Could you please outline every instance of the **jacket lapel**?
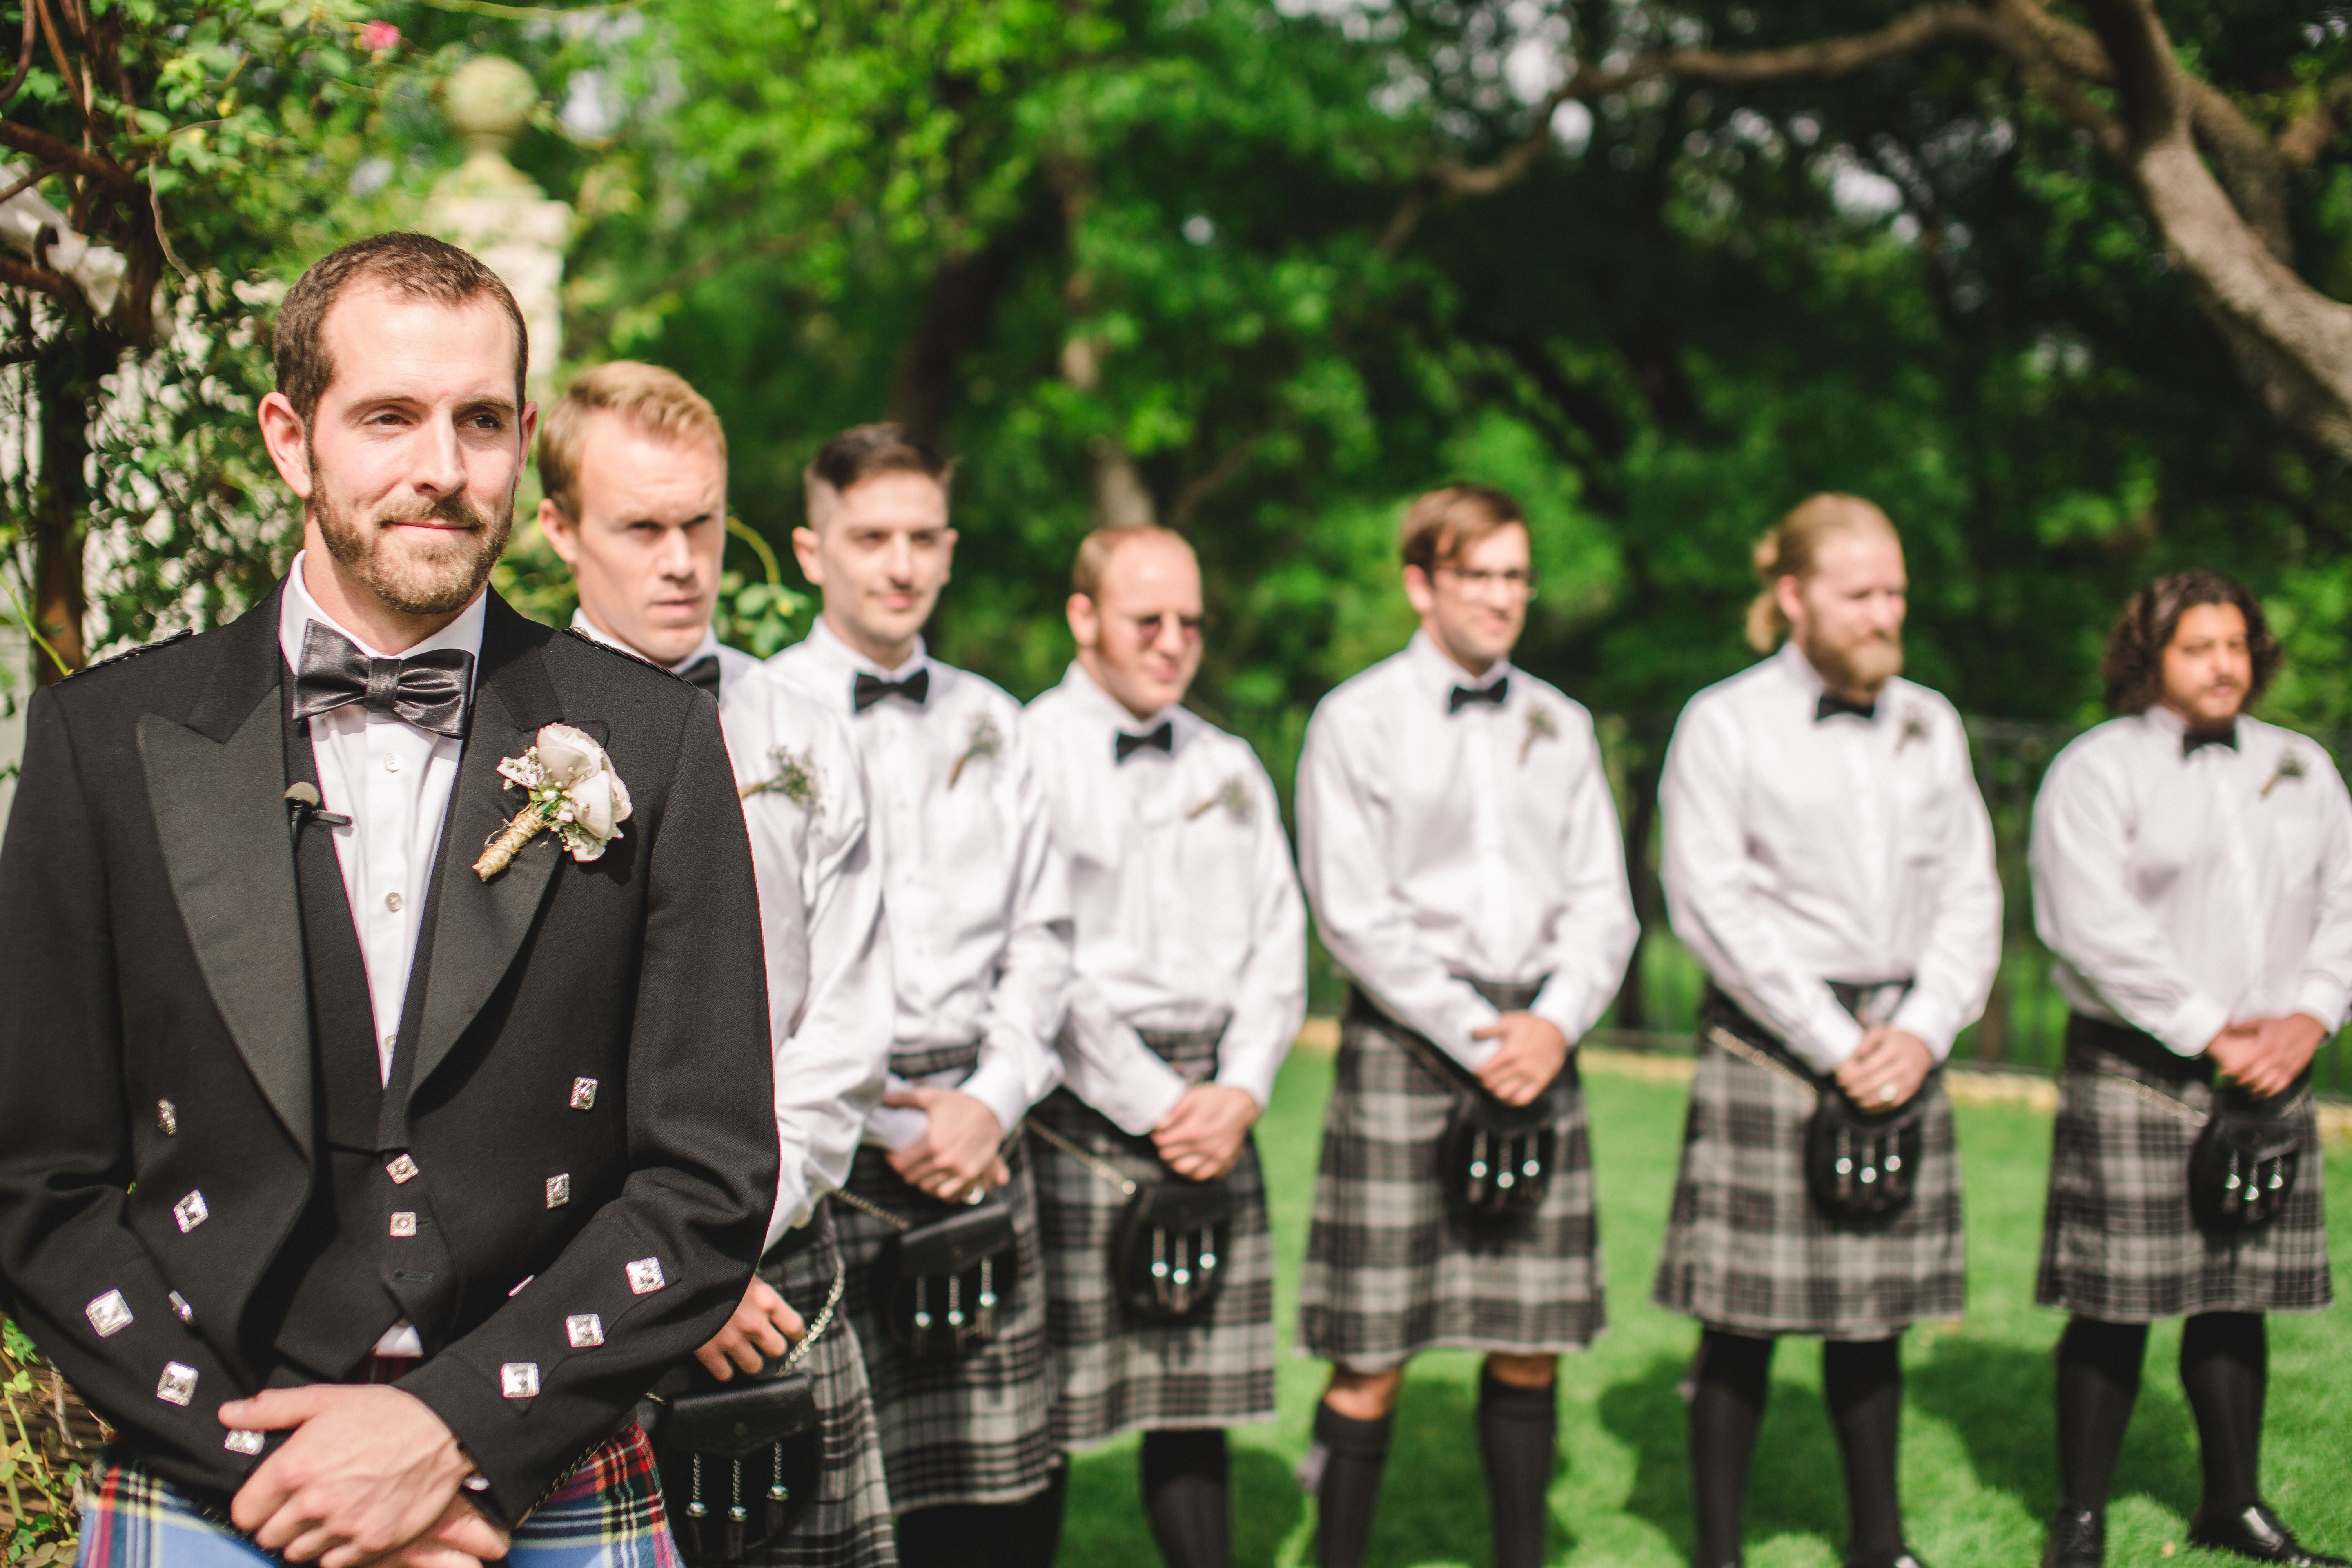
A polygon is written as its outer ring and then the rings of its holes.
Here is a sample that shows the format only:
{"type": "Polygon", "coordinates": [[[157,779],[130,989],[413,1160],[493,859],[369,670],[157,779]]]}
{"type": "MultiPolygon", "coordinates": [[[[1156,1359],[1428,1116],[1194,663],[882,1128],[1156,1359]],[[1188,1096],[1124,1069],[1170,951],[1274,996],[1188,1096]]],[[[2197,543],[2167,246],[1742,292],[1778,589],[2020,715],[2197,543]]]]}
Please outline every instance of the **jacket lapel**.
{"type": "Polygon", "coordinates": [[[425,1084],[503,979],[527,936],[563,854],[559,841],[544,832],[533,838],[499,876],[484,883],[471,868],[485,845],[523,803],[520,792],[509,790],[496,770],[502,758],[520,755],[533,744],[540,726],[563,717],[539,648],[548,633],[518,615],[493,592],[488,603],[476,699],[444,836],[437,897],[421,1017],[411,1024],[412,1088],[425,1084]]]}
{"type": "Polygon", "coordinates": [[[310,1026],[305,963],[287,807],[278,641],[278,595],[274,594],[219,635],[220,658],[206,689],[185,724],[161,714],[142,715],[135,731],[150,804],[173,892],[208,991],[245,1063],[284,1127],[307,1156],[312,1144],[310,1026]]]}

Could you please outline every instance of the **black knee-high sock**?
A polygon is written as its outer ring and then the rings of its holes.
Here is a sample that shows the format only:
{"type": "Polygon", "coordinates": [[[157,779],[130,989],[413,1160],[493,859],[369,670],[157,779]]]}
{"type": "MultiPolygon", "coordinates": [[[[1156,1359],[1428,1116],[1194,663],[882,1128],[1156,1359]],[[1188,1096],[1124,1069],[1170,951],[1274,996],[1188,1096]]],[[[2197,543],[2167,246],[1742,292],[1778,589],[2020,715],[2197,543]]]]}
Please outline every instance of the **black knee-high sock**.
{"type": "Polygon", "coordinates": [[[1047,1487],[1031,1497],[1013,1503],[943,1505],[901,1514],[894,1525],[899,1559],[905,1568],[1051,1568],[1060,1542],[1067,1480],[1066,1465],[1055,1465],[1047,1487]]]}
{"type": "Polygon", "coordinates": [[[989,1568],[993,1561],[984,1523],[992,1510],[980,1505],[956,1504],[927,1508],[900,1514],[894,1524],[898,1553],[902,1568],[989,1568]]]}
{"type": "Polygon", "coordinates": [[[2113,1476],[2140,1384],[2147,1331],[2146,1324],[2118,1323],[2078,1316],[2072,1319],[2058,1342],[2056,1395],[2063,1507],[2103,1513],[2109,1498],[2113,1476]]]}
{"type": "Polygon", "coordinates": [[[1703,1331],[1694,1366],[1689,1415],[1689,1436],[1697,1532],[1696,1563],[1703,1568],[1717,1568],[1740,1562],[1744,1494],[1767,1396],[1773,1340],[1737,1334],[1710,1328],[1703,1331]]]}
{"type": "Polygon", "coordinates": [[[1478,1412],[1478,1435],[1488,1489],[1493,1559],[1496,1568],[1541,1568],[1549,1513],[1547,1494],[1556,1458],[1557,1409],[1555,1386],[1524,1387],[1499,1381],[1490,1371],[1482,1373],[1478,1412]]]}
{"type": "Polygon", "coordinates": [[[1824,1344],[1823,1381],[1825,1398],[1833,1419],[1843,1460],[1850,1515],[1849,1563],[1889,1563],[1905,1550],[1897,1482],[1898,1435],[1903,1390],[1897,1338],[1862,1342],[1829,1342],[1824,1344]]]}
{"type": "Polygon", "coordinates": [[[1393,1426],[1393,1414],[1368,1422],[1345,1416],[1327,1404],[1318,1405],[1314,1424],[1314,1442],[1323,1452],[1323,1467],[1317,1487],[1318,1503],[1317,1568],[1360,1568],[1366,1555],[1372,1520],[1393,1426]]]}
{"type": "Polygon", "coordinates": [[[1168,1568],[1230,1568],[1233,1556],[1228,1458],[1224,1432],[1219,1429],[1149,1431],[1143,1436],[1139,1468],[1144,1510],[1156,1543],[1168,1568]]]}
{"type": "Polygon", "coordinates": [[[2203,1511],[2213,1517],[2237,1513],[2259,1500],[2260,1439],[2266,1393],[2266,1336],[2264,1317],[2253,1313],[2217,1312],[2192,1316],[2185,1322],[2180,1352],[2180,1375],[2200,1431],[2203,1476],[2203,1511]]]}

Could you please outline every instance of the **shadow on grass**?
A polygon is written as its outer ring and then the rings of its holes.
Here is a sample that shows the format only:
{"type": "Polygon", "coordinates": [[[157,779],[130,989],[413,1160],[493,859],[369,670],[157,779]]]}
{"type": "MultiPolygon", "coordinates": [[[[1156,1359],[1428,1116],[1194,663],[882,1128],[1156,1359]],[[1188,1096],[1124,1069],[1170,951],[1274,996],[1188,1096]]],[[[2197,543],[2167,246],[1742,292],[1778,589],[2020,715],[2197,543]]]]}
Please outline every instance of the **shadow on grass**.
{"type": "MultiPolygon", "coordinates": [[[[1142,1511],[1139,1475],[1139,1439],[1130,1437],[1072,1458],[1066,1531],[1058,1561],[1065,1563],[1123,1563],[1132,1568],[1150,1568],[1160,1561],[1142,1511]]],[[[1228,1439],[1236,1568],[1265,1568],[1274,1563],[1281,1544],[1297,1527],[1305,1505],[1287,1460],[1276,1453],[1244,1441],[1228,1439]]]]}

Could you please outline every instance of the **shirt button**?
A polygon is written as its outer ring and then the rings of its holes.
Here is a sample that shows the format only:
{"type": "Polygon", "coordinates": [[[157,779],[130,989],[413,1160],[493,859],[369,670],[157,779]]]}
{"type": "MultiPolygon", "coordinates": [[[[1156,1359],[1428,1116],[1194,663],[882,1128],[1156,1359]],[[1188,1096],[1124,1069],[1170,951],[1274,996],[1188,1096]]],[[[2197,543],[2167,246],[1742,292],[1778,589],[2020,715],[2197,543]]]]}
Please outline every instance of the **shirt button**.
{"type": "Polygon", "coordinates": [[[387,753],[383,757],[383,763],[386,771],[396,773],[400,766],[400,760],[396,754],[387,753]]]}
{"type": "Polygon", "coordinates": [[[384,902],[388,911],[398,912],[403,907],[404,901],[401,895],[397,891],[386,894],[384,902]]]}

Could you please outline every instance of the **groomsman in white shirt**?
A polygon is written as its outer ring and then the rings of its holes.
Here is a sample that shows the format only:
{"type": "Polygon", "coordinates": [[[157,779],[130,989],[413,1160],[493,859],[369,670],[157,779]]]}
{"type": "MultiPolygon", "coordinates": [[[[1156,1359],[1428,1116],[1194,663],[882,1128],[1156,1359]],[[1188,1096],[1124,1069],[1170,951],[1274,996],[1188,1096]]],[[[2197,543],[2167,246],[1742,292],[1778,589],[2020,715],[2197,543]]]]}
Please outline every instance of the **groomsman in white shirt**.
{"type": "Polygon", "coordinates": [[[1038,1193],[1047,1255],[1055,1442],[1066,1450],[1084,1449],[1139,1430],[1144,1511],[1169,1568],[1226,1568],[1233,1559],[1225,1427],[1275,1417],[1274,1258],[1258,1155],[1250,1133],[1306,1014],[1306,917],[1273,784],[1248,744],[1181,706],[1202,658],[1202,594],[1198,561],[1181,535],[1155,526],[1097,530],[1078,548],[1067,612],[1078,655],[1061,684],[1031,703],[1026,721],[1056,840],[1068,861],[1076,951],[1069,1019],[1058,1041],[1066,1084],[1032,1113],[1038,1193]],[[1136,1238],[1115,1261],[1129,1197],[1121,1184],[1195,1198],[1222,1190],[1231,1207],[1211,1230],[1167,1227],[1156,1253],[1136,1238]],[[1130,1300],[1155,1257],[1175,1269],[1146,1315],[1130,1300]]]}
{"type": "Polygon", "coordinates": [[[1505,1568],[1542,1563],[1556,1440],[1556,1359],[1601,1331],[1603,1310],[1585,1118],[1570,1051],[1614,998],[1636,935],[1617,817],[1587,710],[1508,662],[1534,589],[1528,530],[1516,503],[1490,488],[1457,484],[1416,500],[1402,524],[1402,583],[1422,626],[1408,647],[1341,685],[1318,706],[1307,735],[1297,789],[1301,871],[1326,943],[1353,982],[1324,1136],[1299,1304],[1299,1348],[1335,1363],[1301,1479],[1318,1495],[1318,1563],[1350,1568],[1363,1560],[1404,1364],[1420,1351],[1443,1344],[1486,1352],[1477,1426],[1488,1486],[1495,1563],[1505,1568]]]}
{"type": "Polygon", "coordinates": [[[2159,578],[2135,595],[2110,634],[2104,670],[2112,719],[2075,741],[2052,764],[2036,803],[2031,856],[2038,930],[2059,961],[2053,977],[2072,1004],[2037,1300],[2072,1313],[2058,1349],[2057,1405],[2063,1500],[2043,1558],[2050,1568],[2099,1568],[2109,1485],[2137,1391],[2150,1321],[2185,1316],[2179,1370],[2201,1437],[2203,1497],[2188,1541],[2265,1563],[2341,1565],[2345,1560],[2303,1546],[2262,1497],[2258,1457],[2266,1394],[2266,1313],[2324,1310],[2333,1299],[2310,1061],[2352,1011],[2352,799],[2326,751],[2308,738],[2245,715],[2276,670],[2281,652],[2252,593],[2230,579],[2201,569],[2159,578]],[[2251,1155],[2238,1163],[2199,1157],[2233,1134],[2249,1136],[2251,1155]]]}
{"type": "MultiPolygon", "coordinates": [[[[2000,902],[1990,820],[1974,782],[1960,716],[1941,695],[1899,678],[1908,579],[1895,527],[1872,502],[1833,493],[1808,499],[1762,539],[1753,555],[1762,590],[1748,611],[1749,644],[1770,656],[1693,697],[1677,723],[1661,780],[1664,883],[1674,930],[1710,974],[1678,1183],[1654,1292],[1659,1304],[1697,1318],[1704,1328],[1691,1384],[1689,1427],[1700,1568],[1739,1563],[1746,1484],[1779,1335],[1822,1337],[1824,1390],[1843,1458],[1850,1518],[1848,1568],[1917,1568],[1904,1535],[1896,1482],[1901,1331],[1913,1321],[1960,1317],[1965,1289],[1958,1161],[1938,1064],[1984,1005],[2000,956],[2000,902]],[[1883,1167],[1867,1160],[1845,1184],[1807,1171],[1814,1117],[1851,1113],[1908,1128],[1883,1167]]],[[[1848,1121],[1832,1133],[1858,1153],[1861,1135],[1848,1121]]]]}
{"type": "MultiPolygon", "coordinates": [[[[739,651],[718,643],[712,629],[726,510],[727,461],[723,427],[713,407],[674,372],[643,363],[613,361],[581,374],[541,426],[541,529],[574,573],[581,601],[572,629],[663,666],[717,696],[751,842],[766,957],[781,1166],[764,1257],[734,1317],[697,1358],[722,1382],[790,1353],[845,1275],[824,1199],[845,1182],[866,1115],[882,1095],[889,1049],[890,962],[881,918],[881,879],[869,852],[863,780],[846,724],[739,651]]],[[[891,1562],[889,1506],[876,1423],[855,1331],[836,1315],[799,1363],[814,1380],[824,1431],[821,1472],[789,1532],[753,1555],[766,1568],[861,1567],[891,1562]]],[[[730,1499],[689,1497],[671,1473],[672,1496],[681,1508],[725,1506],[730,1499]]],[[[757,1490],[773,1483],[754,1465],[757,1490]]]]}
{"type": "Polygon", "coordinates": [[[851,1268],[847,1301],[867,1359],[903,1561],[915,1568],[982,1562],[993,1568],[1047,1568],[1058,1545],[1064,1468],[1049,1430],[1045,1293],[1032,1176],[1020,1132],[1024,1117],[1061,1078],[1052,1042],[1062,1023],[1070,968],[1070,914],[1065,869],[1048,834],[1045,805],[1022,732],[1020,704],[992,682],[929,658],[920,634],[949,576],[956,536],[948,520],[951,468],[929,444],[898,426],[872,424],[827,440],[806,469],[808,526],[794,531],[795,553],[824,607],[811,635],[768,663],[793,689],[846,719],[863,762],[894,954],[896,1002],[890,1093],[870,1118],[836,1216],[851,1268]],[[908,1226],[936,1226],[990,1194],[1008,1210],[1013,1244],[985,1275],[959,1276],[954,1296],[911,1298],[877,1268],[908,1226]],[[939,1327],[942,1310],[955,1321],[951,1341],[939,1327]]]}

